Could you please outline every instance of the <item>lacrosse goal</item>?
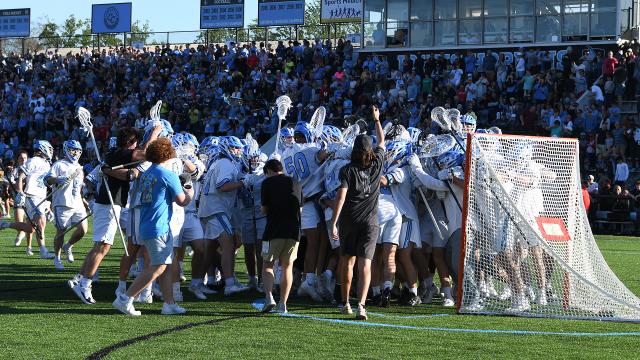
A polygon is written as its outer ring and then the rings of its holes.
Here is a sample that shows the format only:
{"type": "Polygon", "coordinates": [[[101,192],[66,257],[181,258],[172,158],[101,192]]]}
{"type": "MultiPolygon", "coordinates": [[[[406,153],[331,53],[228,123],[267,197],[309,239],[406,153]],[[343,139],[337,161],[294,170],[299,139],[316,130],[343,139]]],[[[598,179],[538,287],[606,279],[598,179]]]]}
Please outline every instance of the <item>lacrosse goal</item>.
{"type": "Polygon", "coordinates": [[[640,299],[627,289],[607,265],[592,235],[583,204],[579,171],[578,140],[572,139],[476,134],[467,138],[466,178],[461,269],[458,281],[458,311],[462,313],[624,321],[640,321],[640,299]]]}

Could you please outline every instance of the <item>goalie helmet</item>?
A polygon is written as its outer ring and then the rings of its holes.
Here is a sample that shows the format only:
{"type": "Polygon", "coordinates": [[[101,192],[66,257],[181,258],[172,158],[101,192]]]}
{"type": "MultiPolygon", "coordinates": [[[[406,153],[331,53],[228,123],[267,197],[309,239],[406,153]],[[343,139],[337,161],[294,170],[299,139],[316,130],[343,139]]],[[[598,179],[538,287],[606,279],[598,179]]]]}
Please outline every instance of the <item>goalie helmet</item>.
{"type": "Polygon", "coordinates": [[[33,146],[34,151],[39,152],[43,156],[45,160],[50,161],[52,161],[51,160],[53,156],[53,148],[49,142],[45,140],[35,140],[33,146]]]}
{"type": "Polygon", "coordinates": [[[320,139],[328,144],[333,143],[338,143],[342,142],[342,133],[338,127],[331,125],[323,125],[323,130],[320,139]]]}
{"type": "Polygon", "coordinates": [[[110,137],[109,142],[109,146],[108,144],[109,150],[111,150],[117,148],[117,137],[110,137]]]}
{"type": "Polygon", "coordinates": [[[313,127],[308,123],[304,121],[300,121],[295,125],[294,132],[294,140],[296,143],[307,143],[307,144],[315,142],[314,130],[315,131],[313,127]],[[304,142],[303,141],[304,138],[304,142]]]}
{"type": "Polygon", "coordinates": [[[70,162],[75,163],[80,159],[82,153],[82,149],[81,145],[78,141],[74,140],[68,140],[63,143],[63,151],[66,157],[70,162]]]}
{"type": "Polygon", "coordinates": [[[280,145],[281,143],[284,148],[290,147],[294,142],[294,132],[293,128],[285,127],[281,129],[279,134],[280,138],[280,145]]]}
{"type": "Polygon", "coordinates": [[[436,162],[440,169],[445,169],[452,168],[458,166],[462,166],[464,159],[464,152],[454,150],[450,150],[437,157],[436,162]]]}

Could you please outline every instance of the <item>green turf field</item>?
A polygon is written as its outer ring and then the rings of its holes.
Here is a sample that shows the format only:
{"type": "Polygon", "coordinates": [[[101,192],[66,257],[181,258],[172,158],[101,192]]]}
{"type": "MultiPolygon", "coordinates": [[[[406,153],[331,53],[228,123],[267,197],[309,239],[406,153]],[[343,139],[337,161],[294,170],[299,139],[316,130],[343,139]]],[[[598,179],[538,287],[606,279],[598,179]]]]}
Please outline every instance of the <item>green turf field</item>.
{"type": "MultiPolygon", "coordinates": [[[[611,358],[630,359],[637,358],[640,341],[640,324],[458,315],[437,305],[423,305],[416,307],[369,308],[369,320],[365,325],[339,315],[336,307],[311,304],[294,298],[288,307],[292,316],[285,317],[277,315],[260,316],[251,304],[262,297],[256,293],[228,298],[215,294],[206,302],[196,301],[183,286],[187,316],[160,316],[161,303],[135,306],[144,313],[142,317],[134,318],[117,313],[111,306],[117,281],[118,263],[122,248],[119,242],[103,264],[100,283],[94,285],[93,294],[98,303],[92,306],[81,304],[64,282],[76,272],[90,244],[89,236],[75,247],[76,263],[66,265],[66,271],[56,272],[51,261],[25,255],[24,246],[13,248],[14,233],[6,229],[0,235],[0,337],[3,348],[0,359],[79,359],[87,357],[117,359],[192,359],[241,358],[256,359],[289,358],[301,359],[312,358],[377,358],[499,359],[508,358],[611,358]],[[511,331],[551,332],[564,334],[516,334],[511,331]],[[595,336],[614,332],[636,335],[595,336]],[[567,336],[572,333],[583,333],[582,336],[567,336]],[[498,334],[493,330],[508,330],[498,334]]],[[[640,294],[640,240],[635,237],[598,237],[598,244],[614,272],[635,294],[640,294]]],[[[51,248],[51,231],[47,244],[51,248]]]]}

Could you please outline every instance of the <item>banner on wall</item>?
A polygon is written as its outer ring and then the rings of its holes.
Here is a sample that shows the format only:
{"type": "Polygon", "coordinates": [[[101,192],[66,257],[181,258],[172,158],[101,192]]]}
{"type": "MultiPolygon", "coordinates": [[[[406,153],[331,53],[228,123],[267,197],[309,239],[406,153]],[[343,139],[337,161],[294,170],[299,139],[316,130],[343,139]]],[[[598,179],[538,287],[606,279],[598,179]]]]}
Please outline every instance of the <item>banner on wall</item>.
{"type": "Polygon", "coordinates": [[[305,0],[258,0],[258,26],[264,27],[269,26],[300,25],[304,24],[305,0]]]}
{"type": "Polygon", "coordinates": [[[335,23],[358,22],[362,21],[362,16],[363,0],[321,0],[320,5],[321,3],[321,23],[335,23]]]}
{"type": "Polygon", "coordinates": [[[10,9],[0,10],[0,38],[7,37],[30,37],[30,8],[24,8],[22,9],[10,9]]]}
{"type": "Polygon", "coordinates": [[[241,28],[244,26],[244,0],[201,0],[200,15],[200,29],[241,28]]]}
{"type": "Polygon", "coordinates": [[[114,3],[110,4],[92,4],[91,32],[94,34],[107,33],[122,33],[131,32],[132,20],[132,3],[114,3]]]}

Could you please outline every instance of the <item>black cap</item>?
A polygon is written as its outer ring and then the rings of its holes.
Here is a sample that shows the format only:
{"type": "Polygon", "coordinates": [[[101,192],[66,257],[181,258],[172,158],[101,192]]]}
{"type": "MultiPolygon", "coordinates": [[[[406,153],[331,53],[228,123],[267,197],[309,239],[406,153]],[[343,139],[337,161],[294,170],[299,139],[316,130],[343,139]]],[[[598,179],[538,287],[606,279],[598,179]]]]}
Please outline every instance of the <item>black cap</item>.
{"type": "Polygon", "coordinates": [[[360,134],[362,135],[359,135],[355,138],[353,147],[353,151],[358,151],[367,152],[372,150],[372,148],[373,142],[371,137],[365,134],[360,134]]]}

